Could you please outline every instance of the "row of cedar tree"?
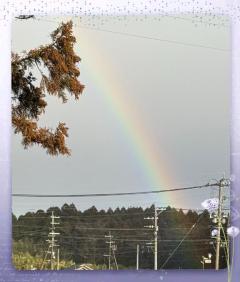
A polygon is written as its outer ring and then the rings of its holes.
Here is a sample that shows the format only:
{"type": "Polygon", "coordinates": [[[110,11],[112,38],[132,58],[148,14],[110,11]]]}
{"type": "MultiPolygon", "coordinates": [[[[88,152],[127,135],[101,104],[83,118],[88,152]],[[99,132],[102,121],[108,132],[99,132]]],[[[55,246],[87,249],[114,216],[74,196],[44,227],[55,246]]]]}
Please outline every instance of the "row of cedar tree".
{"type": "MultiPolygon", "coordinates": [[[[60,224],[56,228],[56,232],[61,233],[57,237],[60,253],[60,257],[62,261],[73,261],[76,267],[82,263],[90,263],[96,265],[107,265],[107,257],[103,255],[108,253],[108,248],[106,235],[109,235],[109,229],[117,246],[116,255],[117,261],[121,268],[135,268],[136,264],[136,252],[137,244],[139,244],[139,267],[142,269],[152,269],[154,261],[153,249],[147,243],[153,241],[153,230],[144,228],[144,226],[154,224],[150,221],[143,218],[154,216],[154,206],[144,209],[140,207],[121,208],[104,210],[98,211],[94,206],[84,212],[78,211],[74,205],[63,204],[62,208],[54,207],[48,209],[47,211],[39,210],[35,213],[29,212],[17,218],[13,214],[13,258],[25,253],[33,257],[43,258],[48,247],[47,241],[50,230],[50,220],[51,211],[54,210],[54,215],[61,218],[57,220],[60,224]]],[[[201,262],[202,256],[208,256],[208,253],[213,253],[212,264],[205,267],[214,268],[215,253],[213,244],[214,240],[211,236],[211,231],[214,227],[207,210],[200,214],[190,210],[186,212],[169,207],[159,215],[158,252],[158,269],[171,256],[163,268],[171,268],[176,269],[180,268],[193,269],[202,267],[201,262]],[[192,227],[198,220],[197,224],[172,256],[171,255],[176,247],[192,227]]],[[[220,265],[222,269],[226,267],[226,259],[222,248],[220,265]]]]}

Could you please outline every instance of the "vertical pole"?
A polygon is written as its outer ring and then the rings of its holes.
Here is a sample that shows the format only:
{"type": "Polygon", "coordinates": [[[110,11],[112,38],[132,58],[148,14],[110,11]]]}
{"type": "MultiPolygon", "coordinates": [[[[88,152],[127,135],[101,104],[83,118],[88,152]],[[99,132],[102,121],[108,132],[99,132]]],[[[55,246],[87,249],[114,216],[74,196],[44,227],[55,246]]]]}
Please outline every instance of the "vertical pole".
{"type": "Polygon", "coordinates": [[[157,270],[158,268],[158,216],[161,212],[165,210],[164,208],[157,208],[154,204],[154,217],[148,217],[143,219],[153,220],[154,224],[155,225],[145,226],[144,227],[150,228],[154,230],[154,263],[154,270],[157,270]],[[160,211],[159,213],[157,212],[160,211]]]}
{"type": "Polygon", "coordinates": [[[118,266],[115,253],[116,247],[116,245],[113,245],[112,247],[112,251],[115,264],[117,270],[118,270],[118,266]]]}
{"type": "MultiPolygon", "coordinates": [[[[108,255],[103,255],[108,257],[108,269],[111,270],[111,260],[112,254],[114,259],[114,251],[113,249],[115,248],[114,241],[112,241],[113,236],[111,235],[111,231],[109,231],[109,235],[105,235],[105,238],[107,238],[110,240],[105,242],[108,244],[109,244],[108,255]]],[[[116,263],[116,267],[118,268],[117,265],[116,263]]]]}
{"type": "Polygon", "coordinates": [[[57,250],[57,270],[59,270],[59,247],[57,250]]]}
{"type": "Polygon", "coordinates": [[[51,224],[52,225],[51,228],[51,270],[54,270],[54,242],[55,244],[54,235],[54,213],[52,210],[52,214],[51,219],[52,219],[51,224]]]}
{"type": "Polygon", "coordinates": [[[110,230],[109,232],[109,254],[108,261],[108,265],[109,271],[111,268],[111,256],[112,242],[112,238],[110,230]]]}
{"type": "Polygon", "coordinates": [[[136,258],[136,270],[139,270],[139,244],[137,244],[136,258]]]}
{"type": "Polygon", "coordinates": [[[222,214],[222,191],[224,178],[219,181],[219,192],[218,198],[219,200],[217,220],[218,219],[217,231],[217,235],[216,242],[217,240],[216,249],[216,254],[215,269],[218,270],[219,270],[220,251],[221,241],[221,232],[222,214]]]}
{"type": "Polygon", "coordinates": [[[155,205],[154,216],[154,270],[157,270],[158,264],[158,244],[157,240],[158,230],[158,218],[157,209],[155,205]]]}
{"type": "Polygon", "coordinates": [[[61,234],[55,232],[55,225],[57,225],[60,223],[55,222],[55,219],[61,218],[57,216],[54,216],[54,211],[52,211],[51,214],[50,231],[48,235],[49,239],[45,241],[47,241],[49,245],[49,246],[41,266],[41,270],[42,268],[43,270],[44,264],[48,256],[49,253],[50,255],[50,260],[48,260],[48,262],[50,261],[50,264],[51,270],[54,270],[55,260],[55,247],[59,246],[57,245],[56,244],[57,240],[55,240],[55,236],[61,234]]]}

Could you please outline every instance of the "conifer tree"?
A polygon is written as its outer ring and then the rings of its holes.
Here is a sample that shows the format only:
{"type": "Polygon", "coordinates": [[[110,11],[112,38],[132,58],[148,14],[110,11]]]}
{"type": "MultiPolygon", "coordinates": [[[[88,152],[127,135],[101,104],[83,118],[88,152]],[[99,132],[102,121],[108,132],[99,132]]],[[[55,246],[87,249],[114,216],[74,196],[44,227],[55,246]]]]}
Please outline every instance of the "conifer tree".
{"type": "Polygon", "coordinates": [[[63,23],[51,34],[51,43],[47,45],[38,47],[27,52],[21,56],[18,54],[12,54],[12,123],[15,133],[22,135],[22,143],[25,149],[35,144],[42,147],[49,155],[70,155],[70,150],[66,144],[66,137],[68,137],[68,128],[64,122],[60,122],[54,131],[47,127],[40,127],[38,123],[40,115],[44,114],[47,104],[46,99],[47,95],[53,95],[60,99],[64,104],[69,100],[67,96],[72,95],[77,101],[84,90],[84,85],[78,80],[80,73],[78,65],[81,59],[74,51],[74,46],[76,39],[73,34],[73,23],[71,22],[63,23]],[[39,72],[40,78],[34,74],[36,70],[39,72]]]}

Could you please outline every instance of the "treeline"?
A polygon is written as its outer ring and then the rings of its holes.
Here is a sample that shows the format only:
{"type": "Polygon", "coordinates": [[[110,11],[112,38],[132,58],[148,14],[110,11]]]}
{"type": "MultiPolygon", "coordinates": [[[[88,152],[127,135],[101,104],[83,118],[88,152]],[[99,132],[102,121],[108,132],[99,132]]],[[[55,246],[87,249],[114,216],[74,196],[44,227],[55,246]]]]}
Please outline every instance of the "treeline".
{"type": "MultiPolygon", "coordinates": [[[[109,245],[105,242],[109,240],[105,236],[111,234],[117,247],[115,252],[117,261],[121,268],[135,268],[136,264],[136,253],[137,245],[139,245],[139,267],[142,269],[152,269],[154,261],[153,248],[153,229],[144,226],[153,225],[153,221],[144,219],[147,217],[153,217],[154,213],[154,206],[144,209],[140,207],[120,208],[104,210],[97,210],[94,206],[82,212],[76,209],[75,205],[64,204],[61,208],[57,207],[51,207],[47,211],[39,210],[36,212],[29,212],[24,215],[17,217],[13,215],[13,253],[15,257],[22,253],[26,253],[33,257],[44,257],[48,248],[47,238],[50,231],[51,212],[54,211],[54,215],[61,217],[57,220],[56,232],[60,233],[57,237],[60,253],[60,259],[63,261],[72,261],[75,266],[84,263],[90,263],[94,265],[107,265],[108,259],[107,255],[109,250],[109,245]]],[[[208,211],[204,211],[200,214],[194,211],[189,210],[186,212],[168,206],[164,211],[159,214],[158,225],[159,225],[158,240],[158,267],[178,269],[179,268],[188,269],[203,268],[201,264],[202,256],[208,256],[208,252],[212,254],[212,264],[204,266],[207,268],[214,268],[215,252],[214,240],[211,236],[211,232],[213,225],[208,211]],[[177,247],[183,238],[185,239],[177,249],[177,247]]],[[[221,253],[221,268],[226,268],[225,252],[222,248],[221,253]]]]}

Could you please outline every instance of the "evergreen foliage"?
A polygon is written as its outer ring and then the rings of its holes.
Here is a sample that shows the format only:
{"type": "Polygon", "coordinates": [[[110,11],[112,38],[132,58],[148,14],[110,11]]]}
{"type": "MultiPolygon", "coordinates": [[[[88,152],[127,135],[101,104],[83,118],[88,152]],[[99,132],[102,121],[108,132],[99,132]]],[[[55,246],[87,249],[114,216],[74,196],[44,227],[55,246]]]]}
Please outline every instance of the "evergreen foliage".
{"type": "Polygon", "coordinates": [[[47,127],[40,127],[38,124],[39,117],[45,112],[47,106],[46,95],[53,95],[61,99],[64,104],[68,99],[68,93],[78,100],[83,91],[84,87],[78,79],[80,75],[79,67],[80,57],[75,53],[74,48],[76,40],[73,34],[73,25],[71,21],[66,23],[62,23],[51,35],[51,43],[47,45],[38,47],[27,52],[22,56],[12,53],[12,122],[15,133],[20,133],[22,136],[22,143],[25,148],[35,144],[39,145],[46,150],[49,155],[70,155],[70,150],[66,144],[66,137],[68,137],[68,128],[64,122],[60,122],[54,131],[47,127]]]}
{"type": "MultiPolygon", "coordinates": [[[[153,249],[145,244],[153,240],[153,231],[143,227],[153,223],[143,219],[148,216],[153,217],[154,206],[144,209],[140,207],[121,208],[104,210],[97,210],[94,206],[82,212],[77,210],[74,205],[64,204],[61,208],[55,207],[51,207],[46,211],[40,210],[35,213],[29,212],[17,218],[13,215],[13,239],[15,243],[13,250],[14,255],[18,255],[19,252],[27,252],[33,256],[43,256],[47,248],[46,240],[48,236],[50,224],[50,214],[53,209],[56,216],[60,216],[60,224],[55,231],[60,233],[57,239],[60,246],[61,259],[65,261],[72,261],[77,265],[84,263],[89,263],[95,265],[107,265],[107,258],[103,255],[108,253],[108,247],[105,236],[110,230],[117,245],[116,257],[119,264],[124,268],[135,268],[136,264],[136,245],[140,244],[140,268],[145,269],[153,269],[153,249]]],[[[213,254],[211,269],[214,268],[214,257],[215,253],[211,236],[212,224],[209,213],[206,211],[200,214],[193,211],[184,212],[167,206],[167,209],[159,215],[159,232],[158,236],[159,242],[158,255],[159,267],[163,264],[195,222],[199,221],[196,226],[177,250],[164,268],[175,268],[193,269],[202,267],[201,262],[202,256],[207,256],[209,252],[213,254]]],[[[226,266],[224,251],[221,252],[221,268],[226,266]]]]}

